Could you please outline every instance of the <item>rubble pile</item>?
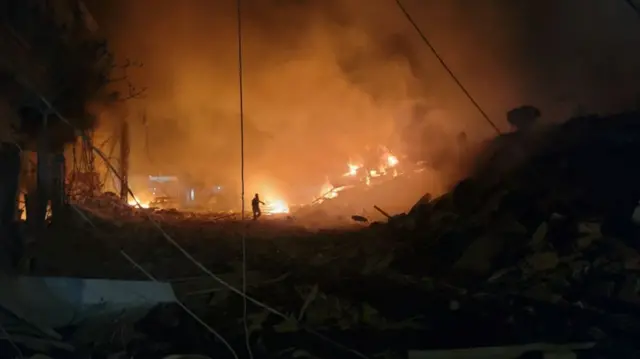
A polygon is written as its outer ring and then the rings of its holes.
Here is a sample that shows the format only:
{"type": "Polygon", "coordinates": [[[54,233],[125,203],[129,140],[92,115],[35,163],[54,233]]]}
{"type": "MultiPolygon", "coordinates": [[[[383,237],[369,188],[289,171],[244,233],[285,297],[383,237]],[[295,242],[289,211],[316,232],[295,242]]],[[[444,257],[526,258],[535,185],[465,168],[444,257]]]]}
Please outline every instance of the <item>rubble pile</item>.
{"type": "MultiPolygon", "coordinates": [[[[248,308],[247,324],[254,356],[276,358],[307,357],[355,358],[358,354],[322,340],[311,331],[332,339],[369,357],[404,358],[408,350],[441,350],[422,357],[443,357],[442,350],[496,346],[515,354],[504,358],[541,357],[556,344],[557,358],[637,358],[640,321],[638,229],[632,217],[640,195],[640,171],[635,164],[635,155],[640,152],[640,114],[622,114],[603,118],[592,117],[573,119],[562,125],[506,135],[492,141],[472,175],[443,196],[435,199],[426,194],[409,212],[359,230],[307,231],[296,227],[295,221],[256,221],[246,225],[237,221],[185,220],[163,221],[161,226],[207,268],[236,288],[242,286],[241,239],[246,239],[248,294],[296,320],[287,320],[251,303],[248,308]]],[[[240,297],[201,271],[172,247],[152,225],[103,223],[100,232],[85,226],[79,234],[70,234],[75,228],[64,228],[53,240],[40,242],[34,250],[39,263],[32,274],[146,279],[120,255],[121,249],[159,280],[171,282],[177,297],[241,351],[245,344],[240,297]],[[74,261],[69,260],[68,248],[74,248],[74,261]]],[[[117,346],[110,342],[90,349],[95,353],[126,352],[127,357],[154,357],[185,352],[205,354],[211,357],[229,357],[220,342],[178,308],[161,308],[124,334],[107,333],[107,337],[118,336],[117,346]]],[[[470,352],[458,353],[458,357],[475,358],[470,352]]]]}
{"type": "Polygon", "coordinates": [[[391,267],[401,272],[442,279],[471,291],[504,297],[515,296],[537,302],[574,308],[617,318],[622,321],[614,325],[618,333],[640,335],[640,326],[630,323],[640,318],[640,227],[634,222],[640,197],[640,169],[636,164],[640,146],[640,113],[626,113],[604,118],[596,117],[576,118],[558,126],[527,133],[514,133],[498,138],[490,145],[474,174],[461,182],[450,193],[433,200],[427,195],[414,206],[409,213],[391,218],[389,227],[379,227],[406,242],[404,248],[399,250],[391,267]]]}
{"type": "Polygon", "coordinates": [[[539,133],[515,133],[497,139],[499,150],[492,149],[492,161],[480,164],[474,175],[462,181],[447,194],[434,200],[427,195],[414,206],[409,213],[391,219],[390,223],[401,229],[403,235],[421,248],[418,255],[435,256],[434,260],[423,269],[428,273],[457,273],[483,278],[502,266],[517,264],[517,260],[528,255],[549,251],[563,257],[594,250],[593,246],[624,247],[633,250],[640,244],[638,227],[633,221],[633,214],[640,198],[640,169],[634,166],[636,154],[640,149],[640,114],[623,114],[605,118],[591,117],[574,119],[562,125],[543,130],[539,133]],[[509,154],[519,153],[523,155],[509,163],[509,154]]]}

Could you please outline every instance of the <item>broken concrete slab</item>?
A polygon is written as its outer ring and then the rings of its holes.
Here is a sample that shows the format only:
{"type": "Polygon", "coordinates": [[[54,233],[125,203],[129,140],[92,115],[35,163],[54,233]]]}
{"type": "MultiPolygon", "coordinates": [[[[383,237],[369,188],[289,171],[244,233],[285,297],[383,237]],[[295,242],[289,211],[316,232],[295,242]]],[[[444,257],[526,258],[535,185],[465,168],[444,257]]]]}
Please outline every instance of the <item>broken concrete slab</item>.
{"type": "Polygon", "coordinates": [[[22,319],[32,324],[45,332],[50,328],[60,328],[98,319],[105,320],[128,317],[135,318],[141,318],[154,307],[161,304],[176,303],[176,297],[170,284],[145,281],[126,281],[103,279],[88,279],[64,277],[42,277],[0,276],[0,283],[0,306],[22,319]]]}

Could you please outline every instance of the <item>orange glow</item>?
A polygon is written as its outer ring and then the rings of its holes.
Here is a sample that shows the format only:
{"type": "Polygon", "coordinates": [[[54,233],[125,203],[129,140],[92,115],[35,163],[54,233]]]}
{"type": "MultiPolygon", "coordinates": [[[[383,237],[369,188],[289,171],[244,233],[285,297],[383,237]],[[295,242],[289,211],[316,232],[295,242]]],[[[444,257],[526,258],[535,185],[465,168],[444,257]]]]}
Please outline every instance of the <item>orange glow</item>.
{"type": "Polygon", "coordinates": [[[356,176],[358,171],[358,170],[363,166],[350,163],[348,165],[349,171],[346,173],[342,175],[344,176],[356,176]]]}
{"type": "Polygon", "coordinates": [[[127,204],[130,206],[134,207],[138,207],[138,203],[141,208],[149,208],[150,206],[150,201],[143,201],[136,197],[133,197],[135,198],[129,200],[127,204]]]}
{"type": "Polygon", "coordinates": [[[337,193],[335,189],[327,179],[321,188],[319,196],[320,199],[331,199],[337,197],[337,193]]]}
{"type": "MultiPolygon", "coordinates": [[[[429,175],[430,180],[411,182],[411,187],[401,189],[417,198],[458,181],[460,160],[456,137],[462,130],[469,134],[470,147],[494,135],[483,121],[473,121],[477,113],[447,76],[430,76],[442,70],[439,62],[416,62],[423,48],[403,16],[398,16],[386,2],[344,1],[283,1],[274,6],[267,1],[257,1],[243,14],[245,27],[243,42],[252,65],[247,67],[247,105],[244,111],[242,153],[238,126],[237,38],[221,35],[235,33],[235,9],[217,1],[109,1],[109,10],[100,14],[109,30],[104,32],[119,65],[127,59],[145,64],[126,71],[133,86],[149,89],[141,98],[112,105],[92,104],[105,139],[113,138],[122,117],[131,121],[131,149],[130,170],[132,174],[166,172],[188,175],[206,187],[220,183],[224,189],[215,194],[223,198],[215,204],[239,212],[242,193],[239,182],[246,182],[247,202],[258,192],[266,203],[279,200],[293,208],[328,192],[328,198],[347,197],[329,188],[321,190],[322,178],[329,175],[335,185],[375,183],[412,171],[413,159],[437,160],[446,167],[429,175]],[[261,189],[266,177],[278,194],[261,189]],[[246,178],[240,179],[241,153],[246,164],[246,178]],[[381,176],[369,179],[369,169],[374,169],[381,176]],[[389,145],[393,151],[385,152],[379,144],[389,145]],[[222,34],[212,42],[210,34],[222,34]]],[[[483,99],[496,117],[524,102],[540,102],[537,83],[523,83],[532,78],[527,64],[519,64],[522,31],[502,31],[511,24],[514,10],[488,4],[473,15],[484,19],[468,22],[466,7],[453,2],[416,2],[416,11],[425,14],[418,22],[429,23],[439,30],[442,52],[451,53],[460,72],[482,69],[479,76],[468,76],[464,85],[482,90],[487,78],[493,79],[490,94],[483,99]],[[493,51],[481,51],[487,47],[479,39],[490,41],[493,51]],[[481,26],[486,22],[497,26],[481,26]],[[448,16],[428,16],[441,13],[448,16]]],[[[414,205],[408,194],[403,204],[392,190],[378,200],[409,207],[414,205]]],[[[113,91],[127,92],[126,81],[114,85],[113,91]]],[[[111,142],[100,149],[111,154],[111,142]]],[[[497,126],[507,125],[504,119],[497,126]]]]}
{"type": "Polygon", "coordinates": [[[280,191],[276,189],[276,185],[268,178],[262,178],[261,182],[254,187],[259,190],[260,198],[265,204],[263,205],[262,212],[267,215],[282,214],[290,213],[290,209],[288,204],[284,197],[280,191]]]}
{"type": "Polygon", "coordinates": [[[387,163],[389,167],[395,167],[399,162],[398,158],[395,156],[391,154],[388,154],[387,157],[387,163]]]}
{"type": "Polygon", "coordinates": [[[279,199],[267,201],[266,202],[264,210],[265,214],[285,214],[290,212],[289,206],[288,205],[285,201],[280,199],[279,199]]]}

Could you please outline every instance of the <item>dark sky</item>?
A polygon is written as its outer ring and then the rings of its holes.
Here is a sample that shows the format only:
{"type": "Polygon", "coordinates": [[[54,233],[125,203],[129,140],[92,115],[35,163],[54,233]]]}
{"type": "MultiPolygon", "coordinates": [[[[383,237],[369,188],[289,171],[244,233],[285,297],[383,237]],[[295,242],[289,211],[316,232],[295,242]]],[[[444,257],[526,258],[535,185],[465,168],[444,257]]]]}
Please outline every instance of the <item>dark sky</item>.
{"type": "MultiPolygon", "coordinates": [[[[249,130],[247,141],[247,165],[259,183],[263,177],[277,178],[275,186],[285,187],[295,183],[322,180],[323,174],[339,170],[366,145],[383,143],[399,151],[416,145],[436,153],[447,153],[457,132],[464,130],[472,137],[485,138],[493,133],[458,89],[391,0],[243,0],[245,108],[249,130]],[[429,135],[420,143],[403,141],[414,105],[420,103],[432,110],[420,122],[429,135]]],[[[640,102],[640,19],[623,0],[403,0],[404,5],[458,77],[500,127],[506,129],[505,111],[525,103],[540,107],[546,121],[559,121],[579,107],[600,112],[623,110],[640,102]]],[[[204,176],[214,177],[235,172],[239,162],[238,111],[238,79],[235,1],[192,0],[86,0],[119,57],[130,57],[144,62],[145,66],[130,73],[136,83],[149,87],[147,99],[130,104],[130,116],[136,117],[143,108],[148,112],[153,153],[171,166],[204,176]]],[[[149,164],[145,158],[137,158],[139,169],[149,164]]]]}

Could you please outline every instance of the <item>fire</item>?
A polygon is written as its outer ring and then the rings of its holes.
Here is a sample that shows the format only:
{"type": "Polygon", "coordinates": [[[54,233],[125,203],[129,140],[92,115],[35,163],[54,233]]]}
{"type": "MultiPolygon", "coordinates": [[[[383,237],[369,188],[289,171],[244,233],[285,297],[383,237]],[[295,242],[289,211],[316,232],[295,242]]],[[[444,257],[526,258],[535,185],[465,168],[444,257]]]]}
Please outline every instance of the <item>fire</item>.
{"type": "Polygon", "coordinates": [[[387,163],[388,167],[395,167],[399,162],[398,158],[395,156],[391,154],[388,154],[387,157],[387,163]]]}
{"type": "Polygon", "coordinates": [[[346,173],[342,175],[346,177],[349,176],[356,176],[358,172],[358,170],[363,166],[350,163],[348,163],[348,167],[349,171],[346,173]]]}
{"type": "Polygon", "coordinates": [[[134,198],[128,200],[128,205],[134,207],[138,207],[138,203],[139,203],[141,208],[149,208],[150,206],[150,202],[148,201],[143,201],[138,198],[134,196],[134,198]]]}
{"type": "Polygon", "coordinates": [[[327,179],[321,188],[321,190],[319,196],[320,199],[331,199],[337,197],[337,193],[334,188],[331,184],[328,179],[327,179]]]}
{"type": "Polygon", "coordinates": [[[290,212],[289,206],[288,205],[284,200],[278,199],[276,200],[266,201],[264,212],[267,214],[285,214],[290,212]]]}
{"type": "Polygon", "coordinates": [[[332,199],[338,197],[339,192],[354,186],[344,186],[336,187],[331,184],[328,179],[327,179],[322,187],[319,195],[314,202],[322,203],[325,200],[332,199]]]}

